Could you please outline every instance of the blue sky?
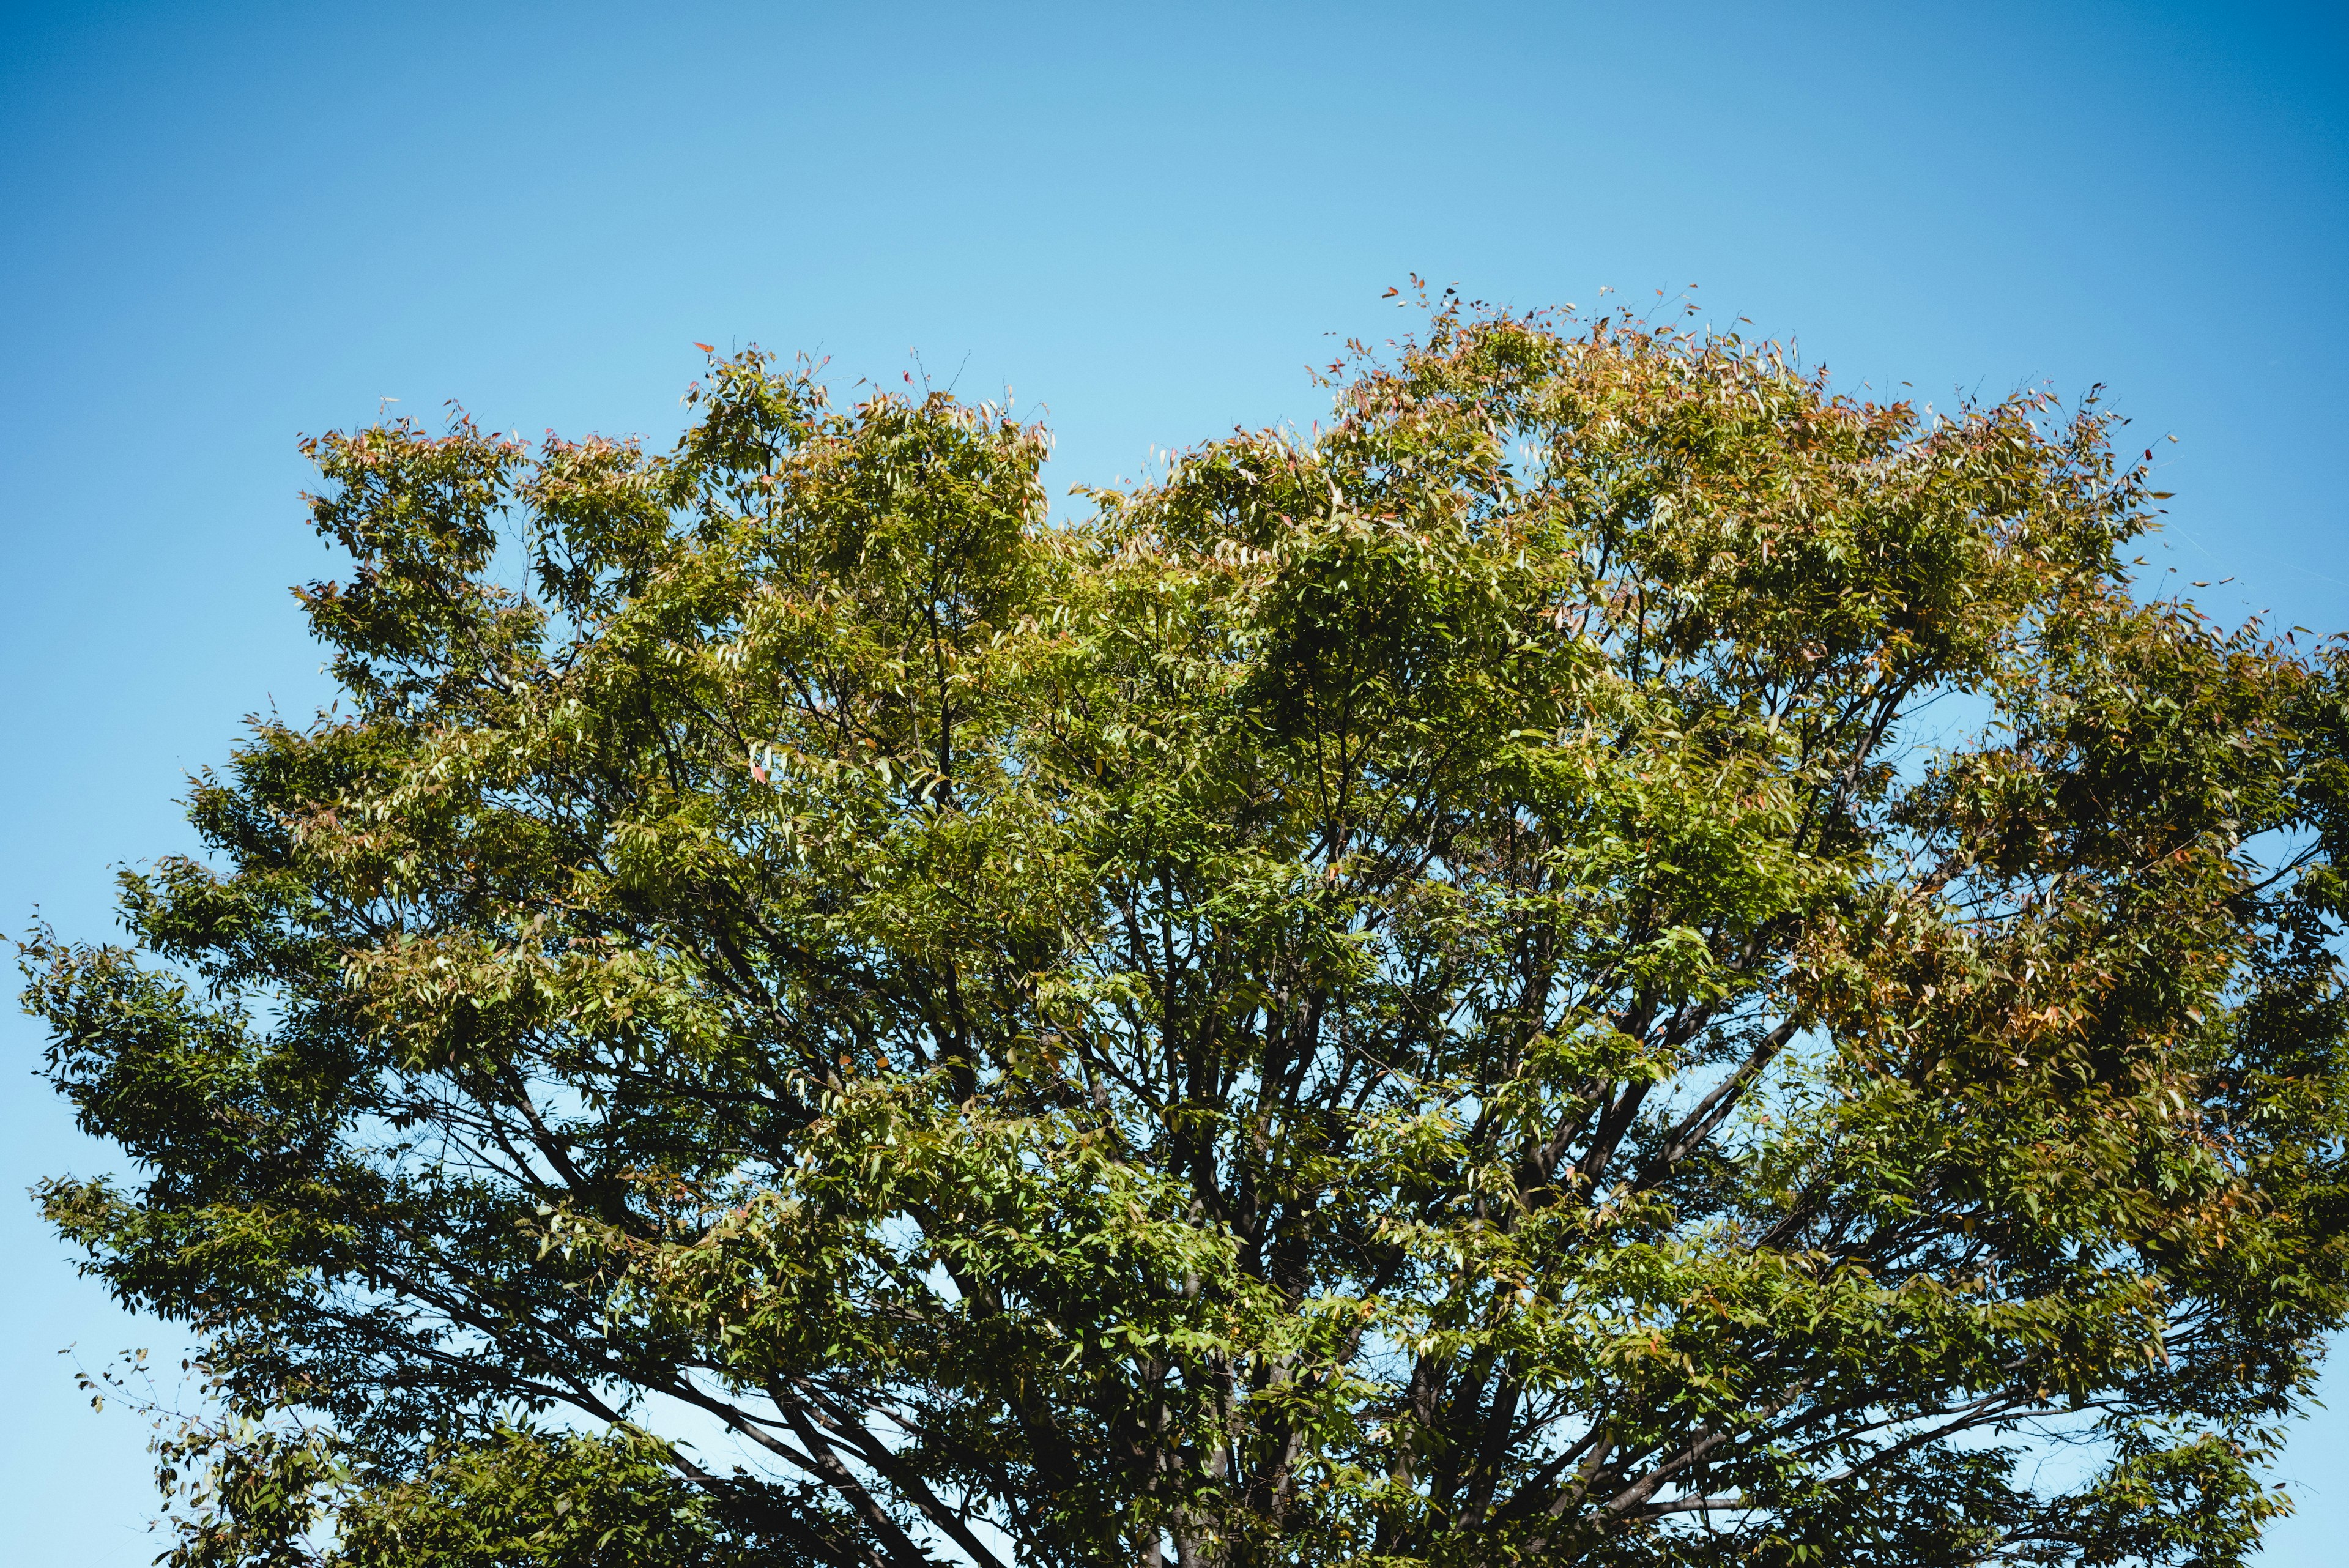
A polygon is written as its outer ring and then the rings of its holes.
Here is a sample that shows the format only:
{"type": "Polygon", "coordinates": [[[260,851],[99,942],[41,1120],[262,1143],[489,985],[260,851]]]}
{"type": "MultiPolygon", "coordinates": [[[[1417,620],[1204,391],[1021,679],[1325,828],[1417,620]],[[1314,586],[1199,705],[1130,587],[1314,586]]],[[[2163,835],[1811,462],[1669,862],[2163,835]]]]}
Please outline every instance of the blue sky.
{"type": "MultiPolygon", "coordinates": [[[[1303,370],[1340,337],[1393,330],[1381,291],[1413,272],[1519,306],[1678,290],[1800,346],[1845,381],[1925,396],[2106,383],[2178,495],[2147,570],[2230,582],[2199,595],[2212,611],[2336,631],[2349,625],[2349,521],[2336,384],[2349,348],[2349,14],[2319,6],[2038,5],[994,6],[505,5],[0,5],[0,921],[109,933],[109,867],[189,845],[171,802],[187,771],[221,759],[246,711],[315,707],[326,690],[285,587],[331,568],[302,519],[296,434],[461,401],[492,427],[672,435],[701,341],[829,354],[843,379],[905,371],[1048,410],[1059,483],[1107,482],[1233,424],[1311,420],[1321,406],[1303,370]]],[[[0,1535],[24,1561],[144,1564],[156,1548],[140,1421],[90,1411],[57,1353],[173,1344],[111,1310],[13,1195],[42,1175],[104,1163],[34,1081],[35,1032],[0,1016],[0,1535]]],[[[2349,1374],[2339,1410],[2301,1430],[2283,1466],[2303,1500],[2263,1561],[2315,1565],[2349,1526],[2349,1374]]]]}

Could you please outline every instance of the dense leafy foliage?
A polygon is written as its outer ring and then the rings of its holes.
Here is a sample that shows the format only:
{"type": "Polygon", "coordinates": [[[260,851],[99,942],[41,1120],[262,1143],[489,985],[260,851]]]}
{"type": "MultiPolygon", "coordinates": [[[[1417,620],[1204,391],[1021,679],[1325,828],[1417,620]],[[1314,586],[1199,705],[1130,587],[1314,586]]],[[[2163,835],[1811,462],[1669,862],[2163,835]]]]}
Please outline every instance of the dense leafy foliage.
{"type": "Polygon", "coordinates": [[[2133,594],[2121,553],[2155,501],[2106,414],[2024,396],[1938,413],[1846,397],[1767,345],[1637,322],[1482,314],[1441,302],[1414,340],[1331,367],[1337,415],[1312,436],[1237,434],[1048,523],[1041,431],[938,394],[833,407],[811,370],[717,358],[675,450],[388,426],[319,440],[316,523],[356,566],[300,595],[351,705],[303,728],[265,721],[191,803],[210,853],[125,876],[131,948],[28,945],[53,1080],[139,1178],[47,1184],[47,1213],[126,1302],[194,1327],[225,1412],[171,1452],[201,1483],[181,1563],[1252,1564],[2235,1563],[2282,1502],[2259,1470],[2347,1306],[2349,1055],[2335,957],[2349,831],[2349,661],[2133,594]]]}

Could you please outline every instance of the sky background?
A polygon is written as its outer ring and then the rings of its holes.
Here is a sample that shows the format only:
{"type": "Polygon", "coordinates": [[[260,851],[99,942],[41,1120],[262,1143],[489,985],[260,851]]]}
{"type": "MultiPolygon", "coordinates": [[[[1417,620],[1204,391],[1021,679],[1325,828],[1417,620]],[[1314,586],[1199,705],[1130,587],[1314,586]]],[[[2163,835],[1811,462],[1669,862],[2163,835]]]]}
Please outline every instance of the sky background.
{"type": "MultiPolygon", "coordinates": [[[[11,5],[0,1],[0,929],[19,934],[37,913],[74,938],[110,936],[110,867],[191,845],[173,799],[262,707],[305,715],[327,692],[285,587],[332,570],[303,517],[297,435],[461,402],[491,428],[674,436],[703,342],[828,355],[840,382],[904,373],[1043,409],[1059,437],[1055,487],[1140,473],[1164,448],[1323,410],[1305,371],[1341,337],[1397,330],[1381,290],[1413,273],[1515,306],[1680,292],[1799,347],[1843,382],[1931,399],[2105,383],[2178,497],[2147,572],[2232,582],[2199,594],[2213,612],[2336,631],[2349,625],[2349,535],[2339,381],[2349,350],[2349,10],[2257,5],[11,5]]],[[[63,1358],[177,1342],[109,1307],[17,1195],[42,1175],[106,1167],[37,1080],[38,1036],[10,1009],[0,1043],[0,1557],[128,1568],[156,1552],[143,1422],[116,1407],[93,1415],[63,1358]]],[[[2349,1526],[2349,1370],[2282,1464],[2302,1503],[2261,1559],[2275,1568],[2335,1563],[2349,1526]]]]}

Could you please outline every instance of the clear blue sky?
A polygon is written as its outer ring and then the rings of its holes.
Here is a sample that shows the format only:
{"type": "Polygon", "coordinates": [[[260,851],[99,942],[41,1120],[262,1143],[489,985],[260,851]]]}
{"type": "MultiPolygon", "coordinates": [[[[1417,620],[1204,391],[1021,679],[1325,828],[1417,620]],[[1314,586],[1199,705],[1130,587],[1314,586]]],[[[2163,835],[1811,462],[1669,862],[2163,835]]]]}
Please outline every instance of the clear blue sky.
{"type": "MultiPolygon", "coordinates": [[[[1138,472],[1155,448],[1321,410],[1302,369],[1339,336],[1392,330],[1380,291],[1413,272],[1516,306],[1679,290],[1799,344],[1847,382],[1951,392],[2109,384],[2179,493],[2152,571],[2236,582],[2201,595],[2209,608],[2333,630],[2349,624],[2349,517],[2338,385],[2349,351],[2349,38],[2339,8],[2216,5],[0,5],[0,916],[16,932],[38,908],[69,934],[109,932],[109,866],[188,845],[171,802],[186,771],[222,759],[243,713],[272,702],[305,713],[325,690],[284,587],[328,565],[302,520],[296,434],[460,400],[492,426],[672,435],[701,341],[825,352],[843,374],[896,378],[913,348],[939,382],[1048,406],[1068,483],[1138,472]]],[[[56,1351],[173,1343],[111,1310],[15,1196],[38,1176],[104,1162],[31,1078],[37,1039],[12,1010],[0,1029],[0,1555],[126,1568],[152,1555],[143,1427],[87,1407],[56,1351]]],[[[2349,1373],[2338,1410],[2306,1426],[2287,1456],[2304,1512],[2274,1534],[2268,1564],[2334,1563],[2349,1528],[2349,1373]]]]}

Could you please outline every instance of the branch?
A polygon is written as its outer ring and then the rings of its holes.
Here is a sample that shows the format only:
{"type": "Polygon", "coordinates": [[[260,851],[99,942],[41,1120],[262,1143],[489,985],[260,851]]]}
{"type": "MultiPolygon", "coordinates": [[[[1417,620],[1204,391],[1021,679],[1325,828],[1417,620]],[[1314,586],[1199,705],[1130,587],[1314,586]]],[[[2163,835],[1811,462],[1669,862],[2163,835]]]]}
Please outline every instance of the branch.
{"type": "Polygon", "coordinates": [[[1792,1015],[1758,1042],[1736,1070],[1707,1094],[1671,1132],[1661,1147],[1640,1170],[1634,1182],[1635,1190],[1648,1190],[1671,1174],[1672,1170],[1717,1130],[1771,1060],[1792,1040],[1799,1025],[1792,1015]]]}

